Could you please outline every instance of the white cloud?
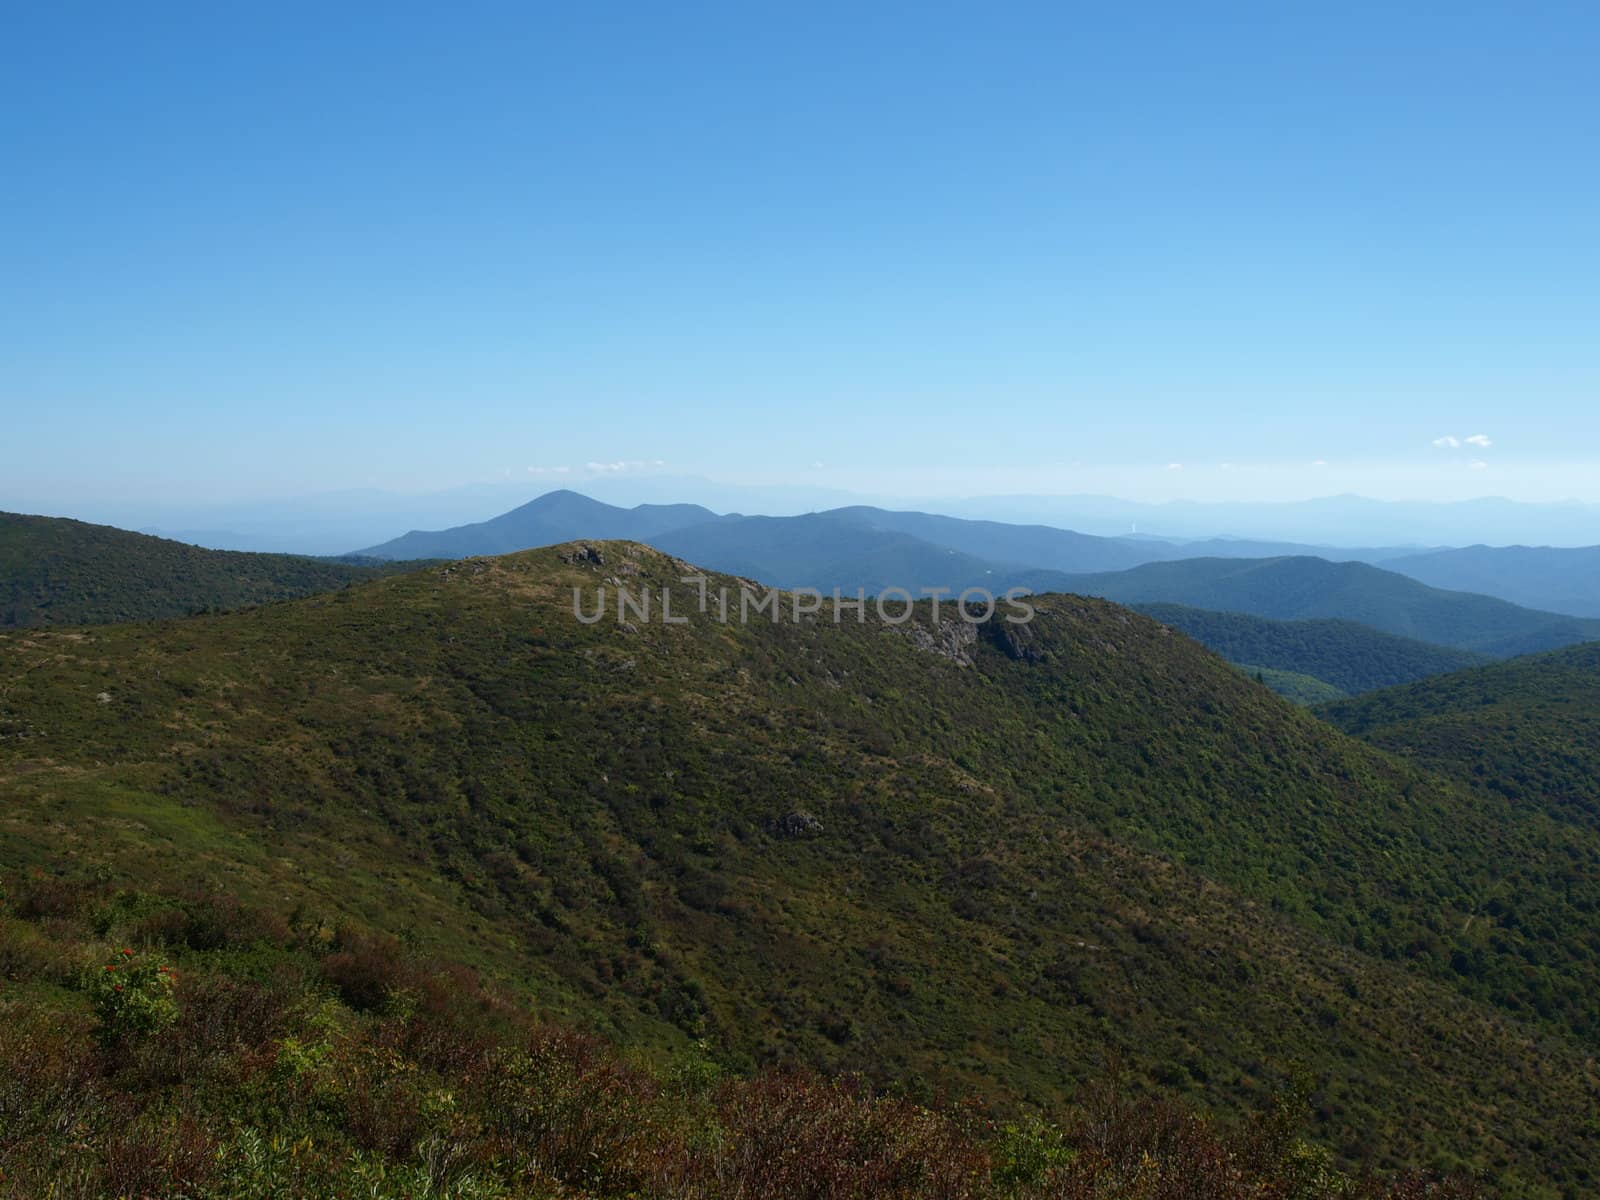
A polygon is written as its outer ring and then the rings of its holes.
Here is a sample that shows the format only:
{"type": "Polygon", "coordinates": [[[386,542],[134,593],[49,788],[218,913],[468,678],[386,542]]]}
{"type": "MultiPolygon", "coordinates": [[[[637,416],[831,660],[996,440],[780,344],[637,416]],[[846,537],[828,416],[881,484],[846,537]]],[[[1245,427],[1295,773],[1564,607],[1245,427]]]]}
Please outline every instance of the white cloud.
{"type": "Polygon", "coordinates": [[[1469,464],[1471,469],[1478,470],[1486,469],[1488,467],[1488,463],[1482,460],[1474,460],[1469,464]]]}
{"type": "Polygon", "coordinates": [[[619,460],[611,462],[602,462],[592,461],[585,463],[585,469],[592,473],[620,473],[645,468],[666,466],[664,460],[656,459],[654,460],[619,460]]]}
{"type": "Polygon", "coordinates": [[[1329,464],[1327,460],[1319,459],[1310,463],[1310,466],[1315,467],[1327,467],[1329,464]]]}
{"type": "Polygon", "coordinates": [[[1181,470],[1183,469],[1183,464],[1175,462],[1168,464],[1166,469],[1170,471],[1181,470]]]}
{"type": "Polygon", "coordinates": [[[1448,448],[1452,449],[1459,448],[1462,444],[1460,440],[1454,436],[1446,435],[1433,440],[1432,445],[1437,448],[1448,448]]]}
{"type": "Polygon", "coordinates": [[[1493,444],[1490,438],[1482,434],[1476,434],[1465,439],[1466,444],[1485,449],[1489,448],[1493,444]]]}
{"type": "Polygon", "coordinates": [[[570,472],[571,468],[567,466],[528,466],[526,469],[528,473],[534,475],[557,474],[565,474],[570,472]]]}

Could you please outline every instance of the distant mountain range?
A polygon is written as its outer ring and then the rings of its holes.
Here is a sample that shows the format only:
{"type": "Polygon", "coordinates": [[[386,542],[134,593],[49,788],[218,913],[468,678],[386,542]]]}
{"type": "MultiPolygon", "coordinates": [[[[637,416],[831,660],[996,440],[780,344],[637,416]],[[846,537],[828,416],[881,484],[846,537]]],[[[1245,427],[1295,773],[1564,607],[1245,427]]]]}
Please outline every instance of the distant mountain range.
{"type": "MultiPolygon", "coordinates": [[[[1468,576],[1495,587],[1497,555],[1507,554],[1506,564],[1529,562],[1514,586],[1520,595],[1560,595],[1579,607],[1589,591],[1600,590],[1600,550],[1479,550],[1409,554],[1394,548],[1339,550],[1289,543],[1216,539],[1179,543],[1147,537],[1102,537],[1041,525],[1028,526],[857,506],[792,517],[719,515],[697,505],[642,505],[626,510],[568,491],[557,490],[493,519],[437,532],[414,532],[360,552],[371,557],[457,557],[501,553],[584,537],[616,537],[642,541],[696,563],[777,586],[876,590],[982,586],[997,592],[1018,584],[1039,591],[1074,591],[1132,604],[1170,603],[1282,620],[1337,619],[1360,623],[1387,634],[1500,658],[1600,638],[1600,621],[1519,605],[1496,595],[1440,590],[1390,568],[1407,567],[1439,577],[1468,576]]],[[[1255,665],[1327,678],[1280,661],[1262,661],[1255,665]]]]}
{"type": "Polygon", "coordinates": [[[1039,572],[1021,577],[1041,591],[1073,591],[1131,605],[1167,603],[1288,620],[1334,618],[1355,621],[1383,632],[1496,657],[1509,657],[1600,638],[1600,621],[1523,608],[1493,597],[1434,589],[1407,577],[1363,563],[1331,563],[1319,558],[1292,557],[1251,560],[1209,558],[1147,564],[1122,572],[1061,577],[1055,572],[1039,572]]]}
{"type": "Polygon", "coordinates": [[[357,554],[382,559],[457,558],[478,555],[498,555],[584,537],[646,541],[668,531],[723,520],[712,511],[693,504],[641,505],[628,509],[607,505],[567,489],[548,493],[490,520],[439,531],[414,531],[357,554]]]}
{"type": "MultiPolygon", "coordinates": [[[[867,505],[890,511],[917,510],[998,523],[1048,526],[1107,537],[1200,541],[1221,538],[1279,544],[1272,553],[1306,553],[1308,547],[1340,547],[1334,557],[1363,558],[1347,547],[1392,546],[1397,554],[1421,554],[1432,548],[1475,545],[1586,546],[1600,543],[1600,505],[1576,503],[1530,503],[1491,498],[1437,503],[1386,501],[1347,495],[1292,502],[1139,502],[1101,495],[1005,495],[962,498],[875,495],[810,485],[729,485],[689,475],[649,472],[571,477],[571,487],[614,505],[694,503],[711,511],[787,515],[867,505]]],[[[327,555],[388,540],[403,530],[438,530],[484,520],[524,503],[530,495],[528,481],[505,480],[421,493],[404,493],[364,488],[252,501],[134,504],[120,500],[89,502],[75,498],[70,506],[0,487],[0,509],[67,515],[214,548],[327,555]]],[[[1080,569],[1114,569],[1108,562],[1080,569]]]]}
{"type": "Polygon", "coordinates": [[[983,497],[939,505],[944,511],[961,516],[1060,525],[1097,533],[1120,533],[1134,528],[1166,537],[1207,538],[1224,531],[1233,536],[1343,545],[1376,544],[1399,538],[1419,545],[1526,544],[1581,546],[1600,542],[1600,505],[1580,502],[1534,503],[1491,497],[1449,502],[1389,501],[1353,495],[1339,495],[1292,502],[1214,502],[1180,501],[1145,503],[1098,495],[1042,496],[1017,495],[983,497]]]}
{"type": "Polygon", "coordinates": [[[1600,618],[1600,546],[1573,548],[1479,545],[1383,560],[1382,566],[1436,587],[1487,594],[1520,604],[1578,616],[1600,618]]]}
{"type": "MultiPolygon", "coordinates": [[[[1150,562],[1208,556],[1242,558],[1312,554],[1338,560],[1377,562],[1414,552],[1404,547],[1343,549],[1287,542],[1216,538],[1195,541],[1142,537],[1102,537],[1044,525],[1019,525],[857,505],[788,517],[721,515],[692,504],[612,506],[570,490],[557,490],[492,519],[437,531],[414,531],[357,553],[378,558],[450,558],[505,553],[582,537],[616,537],[648,542],[721,570],[739,570],[773,583],[832,587],[841,574],[828,567],[877,553],[887,544],[900,545],[902,558],[912,562],[912,545],[920,546],[931,564],[951,550],[971,557],[976,579],[999,566],[1039,568],[1071,573],[1120,570],[1150,562]],[[882,534],[900,535],[892,544],[882,534]]],[[[851,580],[837,586],[867,586],[847,571],[851,580]]]]}
{"type": "Polygon", "coordinates": [[[1537,592],[1561,590],[1579,606],[1598,551],[1478,547],[1387,561],[1382,568],[1361,561],[1333,562],[1308,554],[1248,558],[1282,544],[1242,542],[1173,543],[1141,537],[1104,538],[1043,526],[1018,526],[859,506],[795,517],[719,515],[694,504],[614,507],[570,491],[558,490],[486,522],[435,532],[416,531],[342,560],[218,551],[60,518],[0,515],[0,625],[87,623],[166,617],[310,595],[398,569],[396,559],[459,558],[588,537],[640,540],[686,560],[776,586],[855,590],[985,587],[997,593],[1011,586],[1094,595],[1133,605],[1179,605],[1160,617],[1244,667],[1295,677],[1262,676],[1300,699],[1327,699],[1317,683],[1349,694],[1470,665],[1476,657],[1508,657],[1600,638],[1600,620],[1526,608],[1491,596],[1436,589],[1388,569],[1388,562],[1410,563],[1415,570],[1537,592]],[[1499,555],[1523,568],[1490,577],[1499,555]],[[1178,557],[1222,545],[1229,556],[1178,557]],[[1342,627],[1275,624],[1310,621],[1356,623],[1342,627]]]}

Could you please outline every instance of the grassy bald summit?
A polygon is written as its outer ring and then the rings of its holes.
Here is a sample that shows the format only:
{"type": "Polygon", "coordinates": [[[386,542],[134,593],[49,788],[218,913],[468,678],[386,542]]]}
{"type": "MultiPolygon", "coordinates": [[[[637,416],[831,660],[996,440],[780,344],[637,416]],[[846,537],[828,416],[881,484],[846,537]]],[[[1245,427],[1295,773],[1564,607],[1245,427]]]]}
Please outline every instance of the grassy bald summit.
{"type": "Polygon", "coordinates": [[[546,1009],[649,1048],[704,1038],[733,1067],[790,1060],[1008,1101],[1051,1100],[1120,1055],[1138,1084],[1234,1113],[1256,1105],[1291,1061],[1305,1062],[1319,1080],[1316,1136],[1349,1161],[1480,1167],[1516,1195],[1559,1195],[1579,1187],[1600,1155],[1591,1063],[1600,1026],[1600,843],[1590,834],[1421,774],[1283,703],[1172,629],[1095,599],[1043,596],[1031,625],[933,623],[926,606],[906,625],[822,616],[725,625],[688,604],[687,563],[635,544],[595,543],[443,565],[301,601],[163,626],[0,634],[0,852],[11,865],[133,881],[170,878],[319,920],[355,919],[499,974],[546,1009]],[[618,586],[673,590],[684,624],[575,620],[572,600],[618,586]]]}
{"type": "Polygon", "coordinates": [[[162,618],[298,598],[396,571],[393,563],[380,566],[298,556],[209,550],[170,540],[62,518],[0,513],[0,627],[85,624],[162,618]]]}

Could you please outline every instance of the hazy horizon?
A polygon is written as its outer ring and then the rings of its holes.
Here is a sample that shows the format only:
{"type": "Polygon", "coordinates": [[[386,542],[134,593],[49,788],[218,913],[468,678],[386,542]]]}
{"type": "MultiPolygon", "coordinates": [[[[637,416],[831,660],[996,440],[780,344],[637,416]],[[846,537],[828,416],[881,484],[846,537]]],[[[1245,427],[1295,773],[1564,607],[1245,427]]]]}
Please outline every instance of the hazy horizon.
{"type": "Polygon", "coordinates": [[[667,474],[615,475],[608,477],[545,482],[501,481],[412,493],[362,487],[232,501],[198,499],[170,505],[112,500],[78,503],[57,509],[21,504],[0,492],[0,509],[79,519],[174,538],[213,548],[345,554],[414,530],[438,530],[485,521],[556,491],[568,491],[623,508],[644,504],[697,504],[719,514],[790,516],[860,505],[1028,525],[1045,525],[1103,536],[1142,535],[1180,540],[1233,539],[1284,542],[1326,547],[1427,547],[1470,544],[1578,546],[1596,545],[1600,506],[1578,501],[1532,503],[1487,496],[1455,501],[1383,500],[1346,493],[1286,501],[1139,501],[1097,493],[909,496],[777,484],[747,485],[667,474]]]}

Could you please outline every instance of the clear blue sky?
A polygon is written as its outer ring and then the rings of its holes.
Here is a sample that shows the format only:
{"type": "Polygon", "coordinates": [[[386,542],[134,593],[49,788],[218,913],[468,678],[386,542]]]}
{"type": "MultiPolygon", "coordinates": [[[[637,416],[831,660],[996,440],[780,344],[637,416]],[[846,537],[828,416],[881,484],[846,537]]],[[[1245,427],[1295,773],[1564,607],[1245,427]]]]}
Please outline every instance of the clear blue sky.
{"type": "Polygon", "coordinates": [[[791,481],[909,495],[1105,491],[1139,498],[1306,495],[1600,497],[1600,10],[1585,4],[1298,5],[836,4],[95,5],[11,5],[0,46],[0,501],[70,512],[76,499],[269,496],[351,486],[423,489],[525,477],[532,488],[629,471],[791,481]]]}

